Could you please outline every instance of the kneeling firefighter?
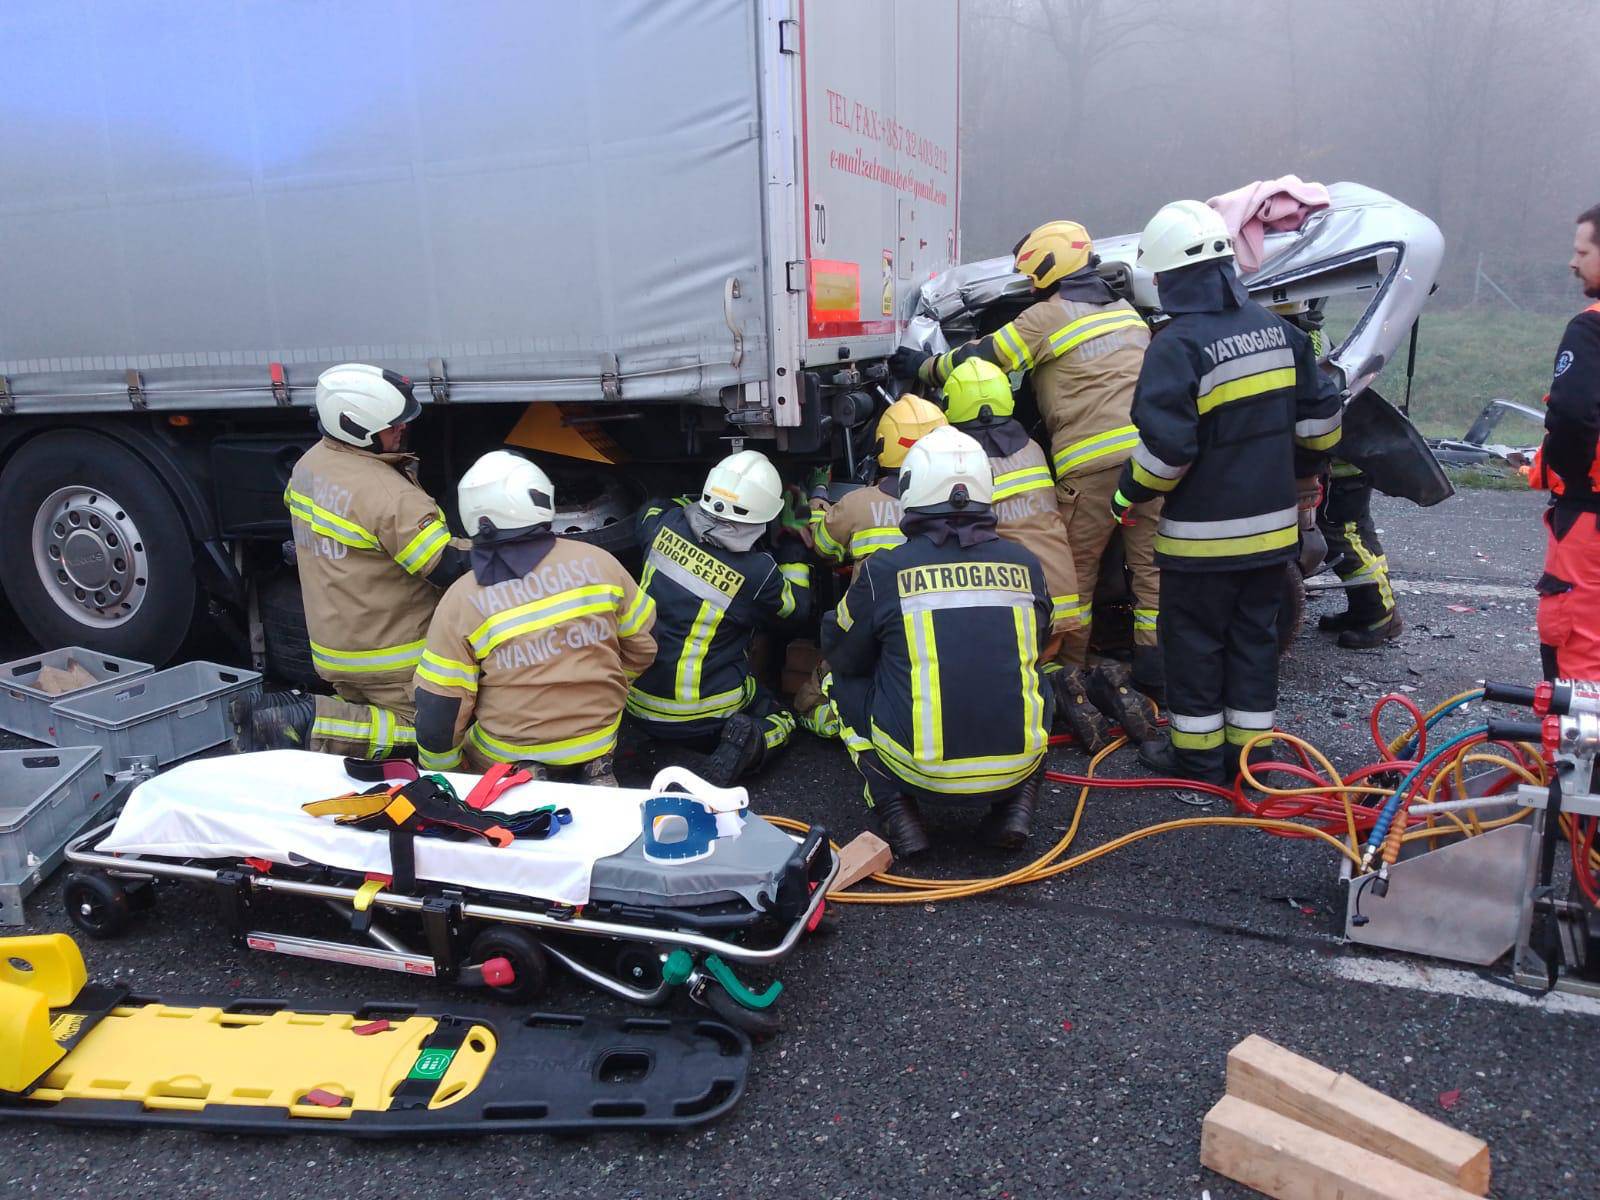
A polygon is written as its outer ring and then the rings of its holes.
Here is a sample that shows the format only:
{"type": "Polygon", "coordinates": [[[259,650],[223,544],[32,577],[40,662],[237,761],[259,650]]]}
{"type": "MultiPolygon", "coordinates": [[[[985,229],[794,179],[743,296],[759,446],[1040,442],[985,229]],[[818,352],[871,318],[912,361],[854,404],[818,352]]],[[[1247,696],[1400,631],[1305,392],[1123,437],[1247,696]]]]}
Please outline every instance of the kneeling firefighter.
{"type": "Polygon", "coordinates": [[[710,752],[706,773],[711,782],[726,787],[768,765],[791,739],[796,719],[751,675],[747,657],[754,632],[761,626],[780,626],[806,619],[811,607],[810,570],[803,541],[787,540],[773,554],[761,544],[768,525],[784,507],[783,485],[775,466],[760,452],[745,449],[726,458],[710,470],[698,500],[648,502],[640,517],[640,543],[647,548],[641,584],[657,606],[657,660],[632,684],[626,708],[649,736],[710,752]]]}
{"type": "Polygon", "coordinates": [[[425,769],[486,771],[494,763],[519,762],[540,778],[562,768],[592,785],[617,786],[612,763],[628,683],[654,660],[654,603],[615,558],[599,547],[553,535],[554,489],[544,470],[516,453],[499,449],[482,456],[464,475],[458,487],[459,516],[472,534],[471,571],[449,587],[433,615],[416,678],[416,730],[420,762],[425,769]]]}
{"type": "Polygon", "coordinates": [[[1111,741],[1106,718],[1119,723],[1136,742],[1155,736],[1157,715],[1150,700],[1132,686],[1129,669],[1124,663],[1104,662],[1087,671],[1081,664],[1065,669],[1056,657],[1066,643],[1082,641],[1089,622],[1091,596],[1080,596],[1074,554],[1060,510],[1056,486],[1045,451],[1014,417],[1015,399],[1008,376],[999,367],[980,357],[969,357],[955,366],[944,382],[942,393],[946,415],[955,427],[975,439],[986,452],[993,475],[993,507],[998,535],[1028,548],[1040,561],[1053,602],[1052,639],[1044,654],[1044,668],[1056,693],[1058,716],[1064,718],[1086,753],[1096,753],[1111,741]]]}
{"type": "Polygon", "coordinates": [[[930,844],[918,805],[919,798],[959,799],[989,806],[979,834],[988,845],[1012,850],[1027,841],[1044,765],[1052,703],[1040,670],[1040,653],[1050,638],[1053,604],[1038,557],[995,532],[992,474],[983,448],[968,435],[947,427],[930,432],[911,449],[899,473],[905,544],[877,552],[863,564],[836,611],[824,618],[822,648],[833,669],[825,685],[838,710],[844,741],[865,781],[865,797],[897,859],[924,852],[930,844]]]}
{"type": "Polygon", "coordinates": [[[1144,743],[1140,761],[1163,774],[1224,784],[1235,774],[1242,744],[1274,726],[1278,664],[1276,626],[1287,566],[1298,554],[1301,497],[1317,493],[1299,482],[1317,475],[1340,436],[1342,408],[1336,384],[1320,371],[1311,340],[1304,332],[1250,300],[1233,267],[1233,241],[1220,215],[1199,201],[1179,201],[1161,208],[1141,234],[1137,261],[1154,274],[1161,304],[1172,320],[1153,338],[1141,371],[1132,412],[1140,437],[1109,506],[1115,520],[1127,521],[1132,505],[1165,495],[1154,548],[1161,571],[1161,643],[1164,654],[1170,741],[1144,743]]]}
{"type": "MultiPolygon", "coordinates": [[[[845,493],[836,503],[828,500],[825,486],[812,490],[810,527],[814,551],[827,562],[853,565],[852,578],[864,560],[877,551],[902,544],[906,540],[900,530],[901,508],[899,500],[898,471],[910,448],[929,432],[948,423],[937,405],[910,393],[891,403],[878,420],[875,460],[878,478],[874,484],[845,493]]],[[[823,659],[794,697],[800,725],[820,737],[838,737],[838,717],[820,688],[829,668],[823,659]]]]}
{"type": "Polygon", "coordinates": [[[242,751],[295,747],[361,757],[378,757],[414,751],[412,678],[423,651],[424,635],[441,591],[465,571],[467,543],[453,541],[437,503],[416,483],[418,459],[406,451],[408,426],[422,411],[409,379],[372,365],[351,363],[329,368],[317,380],[315,404],[322,439],[298,459],[283,497],[291,518],[313,663],[318,676],[333,687],[336,697],[280,694],[234,708],[235,749],[242,751]]]}

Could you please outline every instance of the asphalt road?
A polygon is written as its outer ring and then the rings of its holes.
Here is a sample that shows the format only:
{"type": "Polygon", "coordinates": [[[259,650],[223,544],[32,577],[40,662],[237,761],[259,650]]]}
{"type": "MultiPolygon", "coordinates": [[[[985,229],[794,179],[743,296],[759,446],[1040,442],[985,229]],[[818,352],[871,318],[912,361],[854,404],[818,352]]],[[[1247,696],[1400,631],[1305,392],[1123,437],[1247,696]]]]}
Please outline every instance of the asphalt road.
{"type": "MultiPolygon", "coordinates": [[[[1336,859],[1326,848],[1229,828],[1152,838],[1061,878],[995,897],[928,906],[846,910],[839,934],[807,944],[783,968],[785,1033],[758,1050],[746,1099],[728,1118],[687,1136],[505,1137],[423,1145],[372,1145],[309,1137],[287,1140],[0,1127],[0,1195],[343,1197],[564,1195],[571,1197],[1185,1197],[1254,1195],[1198,1166],[1201,1117],[1222,1092],[1225,1052],[1245,1034],[1261,1033],[1490,1141],[1497,1197],[1594,1196],[1600,1159],[1591,1123],[1600,1096],[1592,1066],[1600,1010],[1537,1004],[1453,970],[1441,975],[1477,988],[1389,986],[1360,978],[1407,972],[1416,961],[1344,945],[1336,859]],[[1455,1090],[1460,1100],[1445,1113],[1439,1097],[1455,1090]]],[[[1531,593],[1541,549],[1537,499],[1525,493],[1471,492],[1428,512],[1383,500],[1378,512],[1409,628],[1398,642],[1376,652],[1342,653],[1316,632],[1305,632],[1284,667],[1281,725],[1318,742],[1344,767],[1369,760],[1365,710],[1379,693],[1402,687],[1431,702],[1487,676],[1529,680],[1539,672],[1531,593]]],[[[247,955],[221,940],[200,895],[175,892],[128,938],[85,946],[93,977],[121,975],[140,990],[351,999],[428,994],[423,985],[314,963],[247,955]]],[[[791,756],[753,789],[756,809],[819,822],[847,837],[863,826],[857,786],[841,749],[801,736],[791,756]]],[[[1164,793],[1140,791],[1094,795],[1076,846],[1084,848],[1146,823],[1195,813],[1164,793]]],[[[962,848],[969,819],[956,812],[934,814],[947,840],[923,871],[948,876],[992,875],[1013,863],[962,848]]],[[[1051,794],[1030,850],[1041,851],[1068,821],[1073,793],[1051,794]]],[[[550,1005],[594,1012],[620,1006],[565,980],[550,1005]]],[[[65,929],[56,885],[29,904],[33,930],[65,929]]],[[[632,749],[620,763],[625,782],[645,782],[656,759],[632,749]]],[[[1057,753],[1055,766],[1081,769],[1081,755],[1057,753]]],[[[1107,765],[1132,773],[1131,752],[1107,765]]]]}

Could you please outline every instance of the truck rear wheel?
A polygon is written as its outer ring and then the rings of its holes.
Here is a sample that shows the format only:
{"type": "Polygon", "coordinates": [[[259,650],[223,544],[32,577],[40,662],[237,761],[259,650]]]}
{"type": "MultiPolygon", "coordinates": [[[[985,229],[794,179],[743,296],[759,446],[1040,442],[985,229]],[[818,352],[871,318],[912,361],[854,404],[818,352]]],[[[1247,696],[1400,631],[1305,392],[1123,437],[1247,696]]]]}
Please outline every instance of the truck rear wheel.
{"type": "Polygon", "coordinates": [[[121,442],[87,431],[60,430],[39,435],[19,448],[0,474],[0,559],[9,565],[3,579],[6,593],[23,624],[44,648],[79,645],[111,654],[164,664],[175,654],[188,634],[198,595],[189,529],[158,475],[121,442]]]}

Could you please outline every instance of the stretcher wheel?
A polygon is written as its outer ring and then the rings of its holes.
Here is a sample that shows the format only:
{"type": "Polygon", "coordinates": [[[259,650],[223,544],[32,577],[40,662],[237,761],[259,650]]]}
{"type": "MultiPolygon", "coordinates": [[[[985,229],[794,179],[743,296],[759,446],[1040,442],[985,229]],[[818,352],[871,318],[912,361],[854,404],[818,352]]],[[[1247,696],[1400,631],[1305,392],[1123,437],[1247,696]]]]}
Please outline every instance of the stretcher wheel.
{"type": "Polygon", "coordinates": [[[102,875],[74,872],[67,877],[63,890],[63,898],[68,918],[77,929],[96,939],[110,939],[122,933],[131,921],[132,907],[127,893],[121,885],[102,875]]]}
{"type": "Polygon", "coordinates": [[[776,1036],[782,1029],[781,1018],[770,1009],[757,1010],[748,1008],[741,1004],[719,985],[711,983],[703,990],[702,997],[709,1008],[718,1016],[755,1039],[766,1039],[776,1036]]]}
{"type": "Polygon", "coordinates": [[[499,925],[483,930],[472,942],[468,962],[480,964],[497,957],[505,959],[512,967],[514,981],[502,986],[488,985],[488,990],[498,999],[517,1004],[527,1003],[536,999],[546,991],[550,976],[550,960],[535,936],[513,926],[499,925]]]}

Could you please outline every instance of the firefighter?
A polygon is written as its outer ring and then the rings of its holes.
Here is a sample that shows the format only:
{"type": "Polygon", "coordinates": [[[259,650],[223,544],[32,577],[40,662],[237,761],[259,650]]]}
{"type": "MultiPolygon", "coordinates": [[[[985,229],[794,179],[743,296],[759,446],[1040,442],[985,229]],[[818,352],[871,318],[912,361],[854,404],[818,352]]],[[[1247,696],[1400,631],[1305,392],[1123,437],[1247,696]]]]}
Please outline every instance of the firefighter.
{"type": "Polygon", "coordinates": [[[416,731],[420,764],[426,769],[483,772],[496,763],[519,762],[545,779],[553,772],[574,775],[585,784],[616,787],[613,759],[628,684],[654,660],[654,603],[605,549],[553,534],[554,489],[543,469],[517,454],[498,449],[483,456],[464,474],[457,492],[462,524],[472,532],[471,571],[451,584],[433,614],[416,677],[416,731]]]}
{"type": "Polygon", "coordinates": [[[1536,588],[1540,596],[1537,619],[1545,677],[1600,680],[1600,204],[1579,215],[1570,267],[1591,304],[1568,323],[1557,351],[1547,403],[1546,435],[1533,467],[1529,483],[1552,491],[1544,518],[1547,534],[1544,570],[1536,588]]]}
{"type": "Polygon", "coordinates": [[[1220,215],[1198,201],[1179,201],[1161,208],[1141,234],[1137,262],[1154,274],[1163,310],[1171,317],[1145,354],[1132,413],[1140,437],[1110,503],[1115,520],[1128,521],[1134,504],[1165,496],[1154,548],[1162,572],[1161,627],[1170,740],[1144,743],[1140,760],[1160,773],[1220,783],[1233,776],[1243,742],[1273,727],[1277,679],[1276,625],[1286,566],[1298,553],[1301,482],[1318,473],[1339,439],[1342,410],[1338,389],[1321,373],[1309,336],[1250,300],[1234,269],[1232,240],[1220,215]]]}
{"type": "Polygon", "coordinates": [[[1054,606],[1038,559],[1027,548],[997,535],[992,476],[985,451],[973,438],[948,426],[929,433],[910,450],[899,472],[905,544],[877,552],[863,564],[838,607],[823,622],[823,649],[832,668],[826,687],[839,712],[843,739],[865,781],[865,798],[897,859],[914,856],[930,846],[918,803],[923,798],[958,799],[987,806],[979,837],[996,848],[1019,848],[1028,838],[1043,770],[1051,712],[1050,692],[1040,672],[1040,653],[1050,637],[1054,606]]]}
{"type": "Polygon", "coordinates": [[[318,675],[335,689],[335,697],[284,694],[234,705],[235,747],[243,751],[295,746],[350,756],[379,758],[414,751],[412,679],[422,656],[426,631],[440,592],[466,569],[467,542],[453,542],[438,505],[416,482],[417,458],[406,450],[408,426],[421,412],[409,379],[376,366],[351,363],[330,368],[319,376],[314,400],[322,439],[298,459],[283,497],[290,513],[313,664],[318,675]]]}
{"type": "Polygon", "coordinates": [[[1337,645],[1347,649],[1372,649],[1398,637],[1404,628],[1389,577],[1388,562],[1371,514],[1372,482],[1357,466],[1335,459],[1330,466],[1326,495],[1318,509],[1317,520],[1329,549],[1333,567],[1344,586],[1347,605],[1345,612],[1324,614],[1317,625],[1324,632],[1337,632],[1337,645]]]}
{"type": "Polygon", "coordinates": [[[811,607],[810,572],[803,541],[785,541],[775,555],[763,547],[763,534],[784,507],[784,488],[775,466],[758,451],[742,449],[711,468],[699,497],[682,503],[651,501],[640,515],[640,542],[647,549],[641,584],[656,604],[657,660],[632,684],[626,707],[649,735],[711,754],[705,770],[711,782],[727,787],[770,764],[791,738],[796,719],[751,674],[747,658],[753,633],[762,626],[780,626],[805,620],[811,607]]]}
{"type": "MultiPolygon", "coordinates": [[[[1075,221],[1051,221],[1030,232],[1014,249],[1014,269],[1029,278],[1034,302],[1014,320],[985,337],[935,357],[910,348],[897,351],[891,365],[898,371],[939,385],[961,363],[977,356],[1009,372],[1030,371],[1039,411],[1049,432],[1058,499],[1083,601],[1092,603],[1105,550],[1117,526],[1106,515],[1119,472],[1138,438],[1129,411],[1150,333],[1140,314],[1095,271],[1098,260],[1087,231],[1075,221]]],[[[1136,507],[1137,523],[1121,531],[1133,593],[1134,639],[1133,682],[1158,698],[1162,687],[1161,657],[1157,645],[1159,576],[1154,563],[1154,530],[1161,500],[1157,497],[1136,507]]],[[[1086,667],[1091,627],[1086,623],[1068,632],[1058,657],[1068,670],[1086,667]]]]}
{"type": "MultiPolygon", "coordinates": [[[[837,502],[829,502],[825,484],[812,489],[809,527],[814,551],[826,562],[852,565],[852,576],[873,552],[901,544],[905,539],[899,528],[901,510],[898,495],[898,469],[910,447],[928,432],[947,423],[944,413],[935,404],[911,393],[891,403],[880,417],[876,429],[875,465],[879,476],[875,484],[846,492],[837,502]]],[[[799,726],[822,738],[838,737],[838,717],[820,687],[828,666],[821,660],[794,698],[799,726]]]]}
{"type": "Polygon", "coordinates": [[[1086,673],[1080,665],[1065,671],[1056,670],[1055,655],[1067,638],[1086,645],[1090,598],[1080,595],[1073,552],[1062,518],[1047,456],[1014,416],[1015,399],[1008,376],[998,367],[976,355],[959,363],[945,379],[942,394],[947,417],[954,426],[975,439],[986,452],[993,476],[993,506],[998,535],[1028,548],[1040,561],[1053,601],[1052,643],[1045,650],[1046,669],[1056,692],[1057,708],[1087,753],[1096,753],[1111,740],[1103,712],[1138,741],[1154,736],[1156,715],[1149,701],[1132,687],[1123,663],[1105,663],[1086,673]]]}

